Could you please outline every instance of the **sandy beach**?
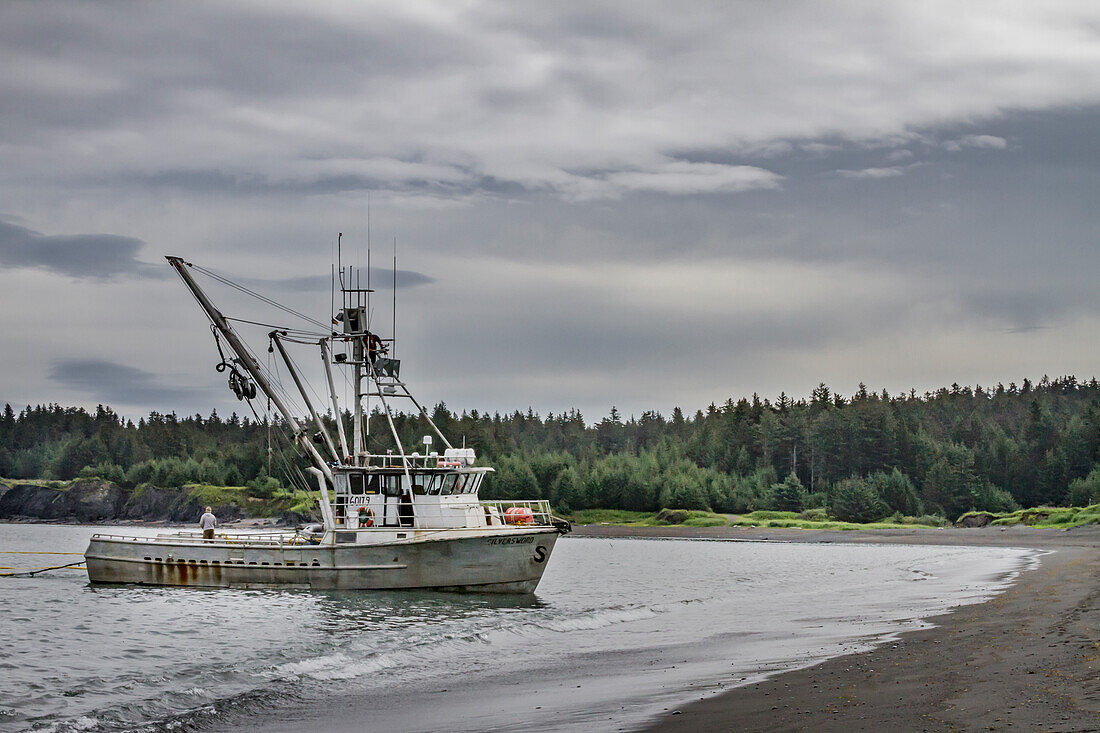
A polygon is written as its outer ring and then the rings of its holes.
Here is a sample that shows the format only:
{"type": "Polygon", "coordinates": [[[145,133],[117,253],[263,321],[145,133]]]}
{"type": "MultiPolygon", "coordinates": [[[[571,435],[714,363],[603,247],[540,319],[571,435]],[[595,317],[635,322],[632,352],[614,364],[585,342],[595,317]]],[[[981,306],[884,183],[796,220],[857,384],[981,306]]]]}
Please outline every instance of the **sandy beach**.
{"type": "Polygon", "coordinates": [[[663,537],[815,543],[871,543],[1027,547],[1046,551],[1038,568],[1024,572],[1010,589],[987,603],[963,607],[952,613],[931,619],[936,627],[906,634],[871,651],[840,657],[683,706],[653,724],[651,731],[780,731],[813,730],[829,731],[878,730],[933,731],[1003,730],[1100,731],[1100,526],[1061,530],[1024,528],[928,529],[843,532],[753,528],[626,527],[589,525],[576,527],[577,535],[605,537],[663,537]]]}

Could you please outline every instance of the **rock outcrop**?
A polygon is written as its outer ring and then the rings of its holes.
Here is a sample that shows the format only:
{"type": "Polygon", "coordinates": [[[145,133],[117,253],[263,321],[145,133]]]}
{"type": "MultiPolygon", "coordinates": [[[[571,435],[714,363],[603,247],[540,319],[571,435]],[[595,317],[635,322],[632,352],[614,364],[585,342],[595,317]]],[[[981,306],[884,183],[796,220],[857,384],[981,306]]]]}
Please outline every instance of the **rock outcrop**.
{"type": "Polygon", "coordinates": [[[0,496],[0,518],[25,517],[43,519],[60,519],[71,518],[80,521],[100,521],[119,517],[126,496],[121,488],[110,482],[97,479],[78,479],[62,488],[32,484],[16,484],[0,496]]]}
{"type": "Polygon", "coordinates": [[[656,521],[661,522],[665,522],[669,524],[681,524],[687,520],[690,516],[686,510],[670,509],[662,509],[656,516],[656,521]]]}
{"type": "Polygon", "coordinates": [[[978,512],[965,515],[955,522],[955,527],[972,528],[978,528],[987,526],[994,520],[994,515],[986,512],[978,512]]]}
{"type": "MultiPolygon", "coordinates": [[[[0,491],[0,520],[9,519],[67,520],[81,522],[91,522],[115,520],[156,520],[186,523],[196,522],[203,512],[204,505],[186,489],[168,489],[144,485],[128,491],[111,482],[99,479],[78,479],[60,487],[26,483],[17,483],[0,491]]],[[[222,522],[239,519],[245,514],[240,506],[231,503],[214,506],[214,512],[222,522]]]]}

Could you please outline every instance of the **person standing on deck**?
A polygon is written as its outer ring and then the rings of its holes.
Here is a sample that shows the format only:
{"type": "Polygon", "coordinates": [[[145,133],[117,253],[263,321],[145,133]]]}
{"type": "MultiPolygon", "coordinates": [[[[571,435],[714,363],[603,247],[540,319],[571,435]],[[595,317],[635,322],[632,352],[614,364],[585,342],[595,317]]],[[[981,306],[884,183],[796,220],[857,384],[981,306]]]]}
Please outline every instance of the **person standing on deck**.
{"type": "Polygon", "coordinates": [[[217,525],[217,520],[210,506],[206,506],[204,514],[200,517],[200,527],[203,531],[203,536],[204,540],[212,540],[214,537],[214,529],[217,525]]]}

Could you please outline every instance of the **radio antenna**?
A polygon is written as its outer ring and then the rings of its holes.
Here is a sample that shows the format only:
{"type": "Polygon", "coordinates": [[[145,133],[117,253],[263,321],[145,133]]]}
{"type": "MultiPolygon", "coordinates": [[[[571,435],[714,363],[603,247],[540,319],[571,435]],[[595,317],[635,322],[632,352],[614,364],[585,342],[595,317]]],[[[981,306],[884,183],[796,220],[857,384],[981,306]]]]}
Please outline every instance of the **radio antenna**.
{"type": "Polygon", "coordinates": [[[397,276],[396,237],[394,237],[393,244],[393,306],[392,339],[391,348],[392,352],[391,357],[395,359],[396,355],[396,284],[397,276]]]}
{"type": "Polygon", "coordinates": [[[367,310],[367,331],[370,327],[372,309],[370,304],[371,276],[371,203],[370,190],[367,193],[367,292],[366,296],[367,310]]]}

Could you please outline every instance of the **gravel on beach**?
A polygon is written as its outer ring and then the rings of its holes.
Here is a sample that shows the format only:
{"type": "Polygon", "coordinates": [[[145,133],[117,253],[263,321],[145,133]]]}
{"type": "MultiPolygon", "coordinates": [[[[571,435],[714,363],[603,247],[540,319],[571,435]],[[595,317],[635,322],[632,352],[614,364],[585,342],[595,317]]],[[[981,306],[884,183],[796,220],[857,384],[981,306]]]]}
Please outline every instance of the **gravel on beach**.
{"type": "Polygon", "coordinates": [[[1065,530],[1016,527],[838,531],[726,527],[711,528],[586,525],[575,528],[578,536],[674,538],[825,543],[919,544],[1026,547],[1049,551],[1041,556],[1039,568],[1023,572],[1010,589],[986,603],[962,607],[949,614],[931,619],[935,627],[905,634],[870,651],[840,657],[688,704],[655,721],[650,731],[862,731],[952,731],[999,730],[1100,731],[1100,526],[1093,525],[1065,530]]]}

